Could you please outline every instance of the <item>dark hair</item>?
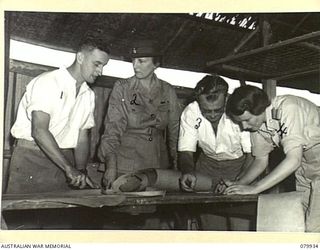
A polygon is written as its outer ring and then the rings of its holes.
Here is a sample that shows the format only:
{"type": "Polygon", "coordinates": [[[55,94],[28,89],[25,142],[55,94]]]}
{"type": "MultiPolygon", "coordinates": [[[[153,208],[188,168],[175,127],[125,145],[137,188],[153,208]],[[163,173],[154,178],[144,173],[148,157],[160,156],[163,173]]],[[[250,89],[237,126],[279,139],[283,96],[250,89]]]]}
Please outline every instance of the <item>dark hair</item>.
{"type": "Polygon", "coordinates": [[[263,90],[253,86],[248,85],[242,86],[235,89],[233,93],[229,96],[226,107],[226,113],[231,116],[240,116],[246,111],[250,112],[253,115],[258,115],[262,114],[271,103],[267,95],[263,90]]]}
{"type": "Polygon", "coordinates": [[[160,67],[162,64],[162,56],[153,56],[152,59],[153,64],[157,66],[158,67],[160,67]]]}
{"type": "Polygon", "coordinates": [[[199,96],[202,95],[206,95],[206,99],[209,101],[213,101],[216,100],[218,95],[223,94],[227,97],[228,89],[228,85],[226,81],[222,78],[219,76],[215,75],[213,76],[207,75],[198,82],[194,90],[195,92],[195,99],[198,100],[199,96]]]}
{"type": "Polygon", "coordinates": [[[95,50],[93,49],[98,49],[105,52],[109,54],[110,53],[110,49],[108,43],[107,43],[103,40],[99,38],[96,38],[88,37],[83,40],[82,40],[77,49],[77,52],[85,50],[90,51],[95,50]]]}

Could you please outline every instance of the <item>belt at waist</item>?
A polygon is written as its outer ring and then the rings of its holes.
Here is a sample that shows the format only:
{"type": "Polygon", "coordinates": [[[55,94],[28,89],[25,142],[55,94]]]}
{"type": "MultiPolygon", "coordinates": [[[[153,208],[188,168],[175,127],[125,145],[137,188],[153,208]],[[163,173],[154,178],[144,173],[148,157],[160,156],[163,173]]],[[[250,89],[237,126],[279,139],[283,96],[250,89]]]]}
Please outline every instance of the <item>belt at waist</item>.
{"type": "MultiPolygon", "coordinates": [[[[41,150],[35,141],[31,141],[24,139],[17,139],[16,142],[16,146],[22,147],[30,149],[39,150],[39,151],[41,150]]],[[[70,148],[62,149],[61,148],[59,149],[63,151],[67,150],[71,150],[70,148]]]]}
{"type": "Polygon", "coordinates": [[[303,153],[303,157],[308,161],[311,161],[316,159],[320,160],[320,144],[316,144],[318,145],[315,145],[309,149],[304,151],[303,153]]]}
{"type": "Polygon", "coordinates": [[[37,145],[35,141],[31,141],[23,139],[17,139],[16,144],[16,146],[27,148],[31,149],[40,150],[39,146],[37,145]]]}
{"type": "Polygon", "coordinates": [[[150,128],[138,129],[130,128],[126,130],[126,133],[130,134],[134,134],[151,135],[155,135],[163,133],[163,130],[160,130],[156,128],[152,128],[148,127],[150,128]]]}

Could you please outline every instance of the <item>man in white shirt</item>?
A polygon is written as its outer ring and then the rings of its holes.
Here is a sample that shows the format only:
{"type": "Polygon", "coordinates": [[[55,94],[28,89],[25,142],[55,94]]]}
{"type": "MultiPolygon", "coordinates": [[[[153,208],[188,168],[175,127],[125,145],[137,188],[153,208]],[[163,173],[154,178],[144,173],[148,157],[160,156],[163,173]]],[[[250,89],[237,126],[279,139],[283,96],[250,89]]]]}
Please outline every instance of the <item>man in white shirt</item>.
{"type": "Polygon", "coordinates": [[[33,79],[27,86],[19,106],[16,120],[11,130],[12,135],[17,139],[10,164],[7,193],[35,193],[67,190],[71,186],[83,189],[87,184],[93,188],[93,184],[85,173],[89,152],[89,129],[94,126],[94,111],[95,97],[94,93],[87,85],[95,82],[96,78],[102,74],[103,67],[109,61],[109,48],[101,41],[88,40],[82,43],[77,52],[75,60],[71,66],[44,73],[33,79]]]}
{"type": "MultiPolygon", "coordinates": [[[[211,177],[214,190],[219,193],[221,179],[236,179],[243,168],[247,166],[252,159],[251,152],[250,133],[241,131],[239,126],[231,121],[225,114],[225,106],[228,93],[228,85],[225,80],[218,76],[205,76],[197,85],[195,89],[195,101],[189,104],[182,113],[180,127],[178,146],[179,156],[179,165],[182,175],[180,180],[181,188],[187,191],[193,191],[196,183],[196,178],[195,171],[211,177]],[[195,164],[195,154],[198,147],[202,150],[195,164]]],[[[202,228],[206,230],[227,230],[227,222],[225,217],[210,215],[205,216],[201,215],[202,228]]],[[[249,230],[248,226],[244,227],[233,226],[232,230],[249,230]]]]}

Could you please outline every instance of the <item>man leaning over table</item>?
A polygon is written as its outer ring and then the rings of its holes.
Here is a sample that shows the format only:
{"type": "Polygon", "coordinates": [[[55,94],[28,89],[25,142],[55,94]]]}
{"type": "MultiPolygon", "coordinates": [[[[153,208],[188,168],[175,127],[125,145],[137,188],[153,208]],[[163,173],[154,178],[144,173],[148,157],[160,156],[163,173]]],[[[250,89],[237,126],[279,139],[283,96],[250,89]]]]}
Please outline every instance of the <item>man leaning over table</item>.
{"type": "Polygon", "coordinates": [[[109,50],[104,41],[88,39],[82,43],[77,51],[75,59],[71,66],[44,73],[34,78],[27,86],[19,106],[16,120],[11,130],[12,135],[16,138],[16,142],[10,164],[7,193],[35,193],[61,191],[69,190],[70,186],[83,189],[87,184],[91,187],[95,186],[85,174],[85,169],[89,154],[89,129],[94,126],[94,119],[93,115],[95,100],[94,92],[89,88],[88,84],[93,84],[102,73],[103,66],[107,64],[109,57],[109,50]]]}
{"type": "MultiPolygon", "coordinates": [[[[236,179],[242,169],[248,165],[252,159],[251,152],[250,133],[241,131],[239,126],[231,121],[225,114],[225,106],[228,94],[228,85],[226,81],[219,76],[206,76],[195,86],[195,101],[189,104],[184,110],[181,116],[180,128],[178,145],[179,157],[179,167],[182,172],[180,181],[182,189],[186,191],[193,191],[197,180],[195,172],[197,172],[212,177],[213,188],[218,194],[221,185],[219,184],[221,179],[236,179]],[[200,148],[201,152],[195,164],[197,148],[200,148]]],[[[225,230],[229,229],[226,215],[221,216],[207,213],[200,216],[202,229],[207,230],[225,230]]],[[[231,217],[231,230],[250,230],[250,220],[243,218],[239,218],[231,217]]]]}

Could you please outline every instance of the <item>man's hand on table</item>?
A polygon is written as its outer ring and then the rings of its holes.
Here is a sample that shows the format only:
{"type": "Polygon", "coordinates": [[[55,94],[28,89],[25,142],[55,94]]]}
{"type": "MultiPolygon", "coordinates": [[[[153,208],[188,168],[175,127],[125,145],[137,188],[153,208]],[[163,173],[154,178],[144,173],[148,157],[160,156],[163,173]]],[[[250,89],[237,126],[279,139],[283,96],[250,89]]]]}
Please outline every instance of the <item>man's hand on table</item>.
{"type": "Polygon", "coordinates": [[[65,172],[70,185],[77,188],[82,189],[86,187],[87,184],[89,187],[95,189],[100,187],[92,181],[90,177],[86,174],[86,171],[82,171],[77,169],[73,167],[68,167],[65,172]]]}
{"type": "Polygon", "coordinates": [[[86,185],[86,181],[85,177],[87,176],[77,169],[73,167],[67,167],[65,170],[66,175],[70,185],[75,187],[79,187],[81,189],[85,187],[86,185]]]}

